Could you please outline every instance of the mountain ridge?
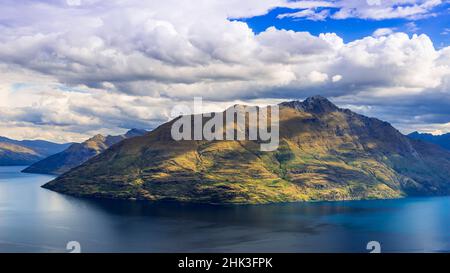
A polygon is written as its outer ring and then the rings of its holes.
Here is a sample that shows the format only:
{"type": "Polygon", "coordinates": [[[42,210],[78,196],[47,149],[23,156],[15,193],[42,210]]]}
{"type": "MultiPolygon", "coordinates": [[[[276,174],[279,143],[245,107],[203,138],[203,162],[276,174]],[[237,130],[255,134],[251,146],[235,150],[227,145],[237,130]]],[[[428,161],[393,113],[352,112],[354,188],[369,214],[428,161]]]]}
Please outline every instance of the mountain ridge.
{"type": "Polygon", "coordinates": [[[436,135],[425,133],[420,133],[416,131],[408,135],[409,138],[428,142],[435,144],[447,150],[450,150],[450,133],[440,135],[436,135]]]}
{"type": "Polygon", "coordinates": [[[89,159],[99,154],[107,149],[111,146],[125,139],[134,137],[147,132],[144,130],[132,129],[122,135],[114,136],[109,135],[105,136],[98,134],[81,143],[77,143],[73,144],[65,150],[59,153],[50,156],[41,160],[22,170],[25,173],[35,173],[46,174],[59,175],[83,163],[89,159]]]}
{"type": "Polygon", "coordinates": [[[339,108],[323,97],[313,97],[302,101],[280,103],[280,146],[276,152],[261,152],[256,141],[175,141],[171,139],[170,128],[176,119],[162,125],[144,136],[123,141],[74,169],[46,184],[45,188],[72,195],[102,198],[209,203],[258,204],[263,203],[326,200],[350,200],[396,198],[419,195],[442,195],[450,193],[450,153],[433,145],[409,139],[388,123],[374,118],[370,118],[339,108]]]}
{"type": "Polygon", "coordinates": [[[5,137],[0,136],[0,166],[28,165],[38,161],[46,157],[59,152],[65,149],[71,145],[71,143],[60,144],[42,140],[16,140],[5,137]]]}

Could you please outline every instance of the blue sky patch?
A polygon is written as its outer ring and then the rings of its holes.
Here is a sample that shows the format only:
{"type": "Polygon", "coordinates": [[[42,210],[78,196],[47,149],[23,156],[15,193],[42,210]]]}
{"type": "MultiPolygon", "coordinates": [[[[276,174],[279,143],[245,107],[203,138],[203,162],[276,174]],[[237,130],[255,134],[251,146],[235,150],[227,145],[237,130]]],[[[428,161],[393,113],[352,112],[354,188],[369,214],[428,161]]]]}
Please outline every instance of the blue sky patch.
{"type": "MultiPolygon", "coordinates": [[[[436,8],[433,12],[435,15],[420,19],[412,20],[403,18],[379,20],[354,18],[342,19],[337,19],[327,18],[323,20],[312,20],[304,18],[297,18],[287,17],[279,18],[280,15],[301,11],[301,9],[279,8],[275,8],[265,15],[242,19],[239,20],[247,23],[250,28],[256,33],[260,33],[269,27],[273,26],[280,29],[309,32],[314,35],[318,35],[322,33],[332,32],[337,34],[347,42],[363,38],[370,35],[379,28],[390,28],[395,32],[404,32],[410,34],[427,34],[432,40],[436,48],[441,48],[450,45],[450,4],[446,3],[436,8]]],[[[316,14],[325,9],[316,9],[316,14]]],[[[329,9],[332,13],[334,9],[329,9]]]]}

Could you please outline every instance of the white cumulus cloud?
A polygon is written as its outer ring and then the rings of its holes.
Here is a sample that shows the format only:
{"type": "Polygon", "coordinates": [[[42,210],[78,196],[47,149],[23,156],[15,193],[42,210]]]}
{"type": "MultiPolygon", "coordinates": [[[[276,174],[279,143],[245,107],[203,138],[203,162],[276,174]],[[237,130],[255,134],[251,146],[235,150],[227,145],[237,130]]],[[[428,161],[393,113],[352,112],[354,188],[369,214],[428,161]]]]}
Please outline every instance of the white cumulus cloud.
{"type": "Polygon", "coordinates": [[[337,7],[339,13],[330,16],[371,18],[375,19],[402,13],[407,17],[426,13],[440,1],[381,1],[380,6],[356,1],[289,1],[275,0],[229,1],[203,0],[194,5],[187,1],[107,1],[85,0],[77,6],[68,7],[65,1],[42,2],[5,0],[9,3],[0,9],[0,22],[9,22],[0,27],[0,134],[15,137],[36,136],[29,133],[34,127],[43,137],[59,140],[79,140],[98,131],[116,133],[133,127],[152,128],[167,120],[172,106],[179,102],[191,101],[194,96],[201,96],[215,109],[239,102],[277,102],[283,99],[298,99],[317,94],[333,97],[336,102],[367,110],[367,114],[383,117],[405,130],[450,122],[450,47],[436,49],[428,36],[380,31],[372,36],[346,43],[336,33],[324,33],[316,36],[306,32],[299,32],[271,27],[256,35],[246,23],[229,18],[250,17],[267,13],[272,8],[280,6],[312,10],[321,7],[337,7]],[[404,114],[408,109],[415,114],[404,114]],[[389,104],[393,97],[396,105],[389,104]],[[403,11],[398,8],[407,5],[403,11]]]}

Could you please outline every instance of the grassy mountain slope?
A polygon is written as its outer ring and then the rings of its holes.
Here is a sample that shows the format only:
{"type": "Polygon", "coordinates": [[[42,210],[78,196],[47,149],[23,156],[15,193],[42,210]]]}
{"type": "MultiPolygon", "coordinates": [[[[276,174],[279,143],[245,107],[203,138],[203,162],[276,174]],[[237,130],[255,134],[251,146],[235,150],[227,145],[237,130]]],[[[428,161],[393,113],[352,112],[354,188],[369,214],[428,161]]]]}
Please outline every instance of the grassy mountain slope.
{"type": "Polygon", "coordinates": [[[450,193],[450,153],[436,146],[408,139],[386,122],[362,116],[347,110],[340,109],[322,97],[313,97],[301,102],[297,101],[280,104],[280,148],[273,152],[261,152],[259,144],[253,141],[172,141],[170,131],[173,121],[162,125],[147,135],[123,141],[44,186],[49,189],[77,196],[123,199],[168,200],[209,203],[257,203],[326,200],[345,200],[401,197],[409,195],[442,195],[450,193]]]}

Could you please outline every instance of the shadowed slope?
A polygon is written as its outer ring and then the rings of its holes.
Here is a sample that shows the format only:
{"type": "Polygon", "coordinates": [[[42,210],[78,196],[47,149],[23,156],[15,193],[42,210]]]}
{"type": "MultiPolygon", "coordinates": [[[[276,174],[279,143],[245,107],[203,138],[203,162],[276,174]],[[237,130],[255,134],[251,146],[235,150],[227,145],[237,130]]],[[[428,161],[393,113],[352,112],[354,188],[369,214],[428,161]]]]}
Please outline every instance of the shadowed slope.
{"type": "Polygon", "coordinates": [[[0,143],[0,166],[19,165],[26,165],[36,161],[42,157],[38,153],[26,147],[21,146],[9,143],[0,143]]]}
{"type": "Polygon", "coordinates": [[[40,160],[48,156],[59,152],[69,147],[70,143],[66,144],[59,144],[46,141],[38,140],[22,140],[22,141],[10,139],[5,137],[0,137],[0,166],[27,165],[31,164],[40,160]]]}
{"type": "Polygon", "coordinates": [[[450,150],[450,133],[445,134],[441,135],[435,135],[424,133],[415,132],[408,135],[412,140],[413,139],[420,140],[436,144],[447,150],[450,150]]]}
{"type": "Polygon", "coordinates": [[[82,143],[73,144],[65,150],[35,163],[22,171],[26,173],[36,173],[60,175],[68,171],[73,168],[78,166],[109,148],[111,146],[125,139],[145,134],[147,132],[143,130],[132,129],[123,135],[115,136],[109,136],[97,135],[82,143]]]}

